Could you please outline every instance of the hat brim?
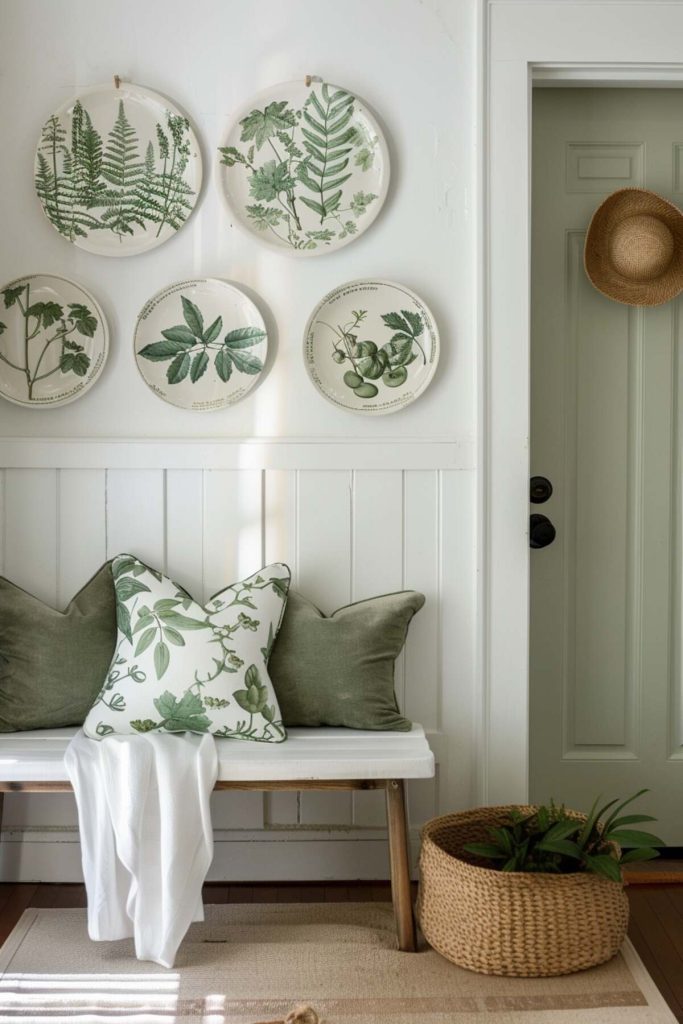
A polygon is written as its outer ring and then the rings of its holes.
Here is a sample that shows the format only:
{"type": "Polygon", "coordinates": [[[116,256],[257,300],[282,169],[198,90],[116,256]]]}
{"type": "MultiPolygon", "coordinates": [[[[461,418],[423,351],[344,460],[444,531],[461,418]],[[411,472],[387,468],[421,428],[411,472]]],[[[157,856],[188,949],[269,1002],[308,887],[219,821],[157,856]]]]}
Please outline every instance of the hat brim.
{"type": "Polygon", "coordinates": [[[679,208],[654,192],[644,189],[631,188],[620,190],[609,196],[594,213],[587,232],[584,250],[584,264],[587,275],[596,289],[609,298],[624,304],[635,306],[657,306],[673,299],[683,290],[683,214],[679,208]],[[673,256],[667,269],[658,277],[642,282],[625,277],[617,272],[610,258],[609,243],[612,231],[624,219],[638,215],[655,216],[670,229],[674,243],[673,256]]]}

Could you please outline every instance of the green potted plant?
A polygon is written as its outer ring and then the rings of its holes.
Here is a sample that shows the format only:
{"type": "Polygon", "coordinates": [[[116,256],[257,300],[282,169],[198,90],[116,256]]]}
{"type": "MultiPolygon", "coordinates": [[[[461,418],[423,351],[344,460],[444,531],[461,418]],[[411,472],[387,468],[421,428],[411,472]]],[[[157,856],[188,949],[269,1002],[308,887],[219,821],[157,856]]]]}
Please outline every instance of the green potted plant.
{"type": "Polygon", "coordinates": [[[622,865],[658,856],[659,838],[632,826],[655,820],[650,815],[621,813],[647,790],[642,790],[625,800],[614,799],[600,807],[599,797],[587,815],[558,805],[481,808],[433,819],[423,829],[417,914],[426,940],[444,956],[463,967],[485,973],[518,976],[552,976],[584,969],[610,959],[622,944],[628,921],[628,902],[623,888],[622,865]]]}

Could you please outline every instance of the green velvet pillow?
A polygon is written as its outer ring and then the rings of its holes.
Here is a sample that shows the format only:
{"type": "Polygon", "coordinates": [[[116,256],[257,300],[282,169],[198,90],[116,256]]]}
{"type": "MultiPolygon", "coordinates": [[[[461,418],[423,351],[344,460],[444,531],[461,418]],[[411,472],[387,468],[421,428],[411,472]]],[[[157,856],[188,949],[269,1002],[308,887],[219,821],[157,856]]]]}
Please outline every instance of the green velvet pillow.
{"type": "Polygon", "coordinates": [[[269,662],[269,671],[277,696],[285,725],[291,727],[340,726],[364,730],[410,730],[411,724],[399,711],[394,690],[394,663],[405,642],[410,621],[425,602],[425,596],[412,590],[381,596],[342,607],[327,618],[315,605],[291,590],[283,622],[269,662]]]}
{"type": "Polygon", "coordinates": [[[64,612],[60,613],[0,576],[0,732],[63,727],[82,724],[101,687],[113,655],[116,638],[116,611],[111,566],[107,562],[77,594],[64,612]]]}

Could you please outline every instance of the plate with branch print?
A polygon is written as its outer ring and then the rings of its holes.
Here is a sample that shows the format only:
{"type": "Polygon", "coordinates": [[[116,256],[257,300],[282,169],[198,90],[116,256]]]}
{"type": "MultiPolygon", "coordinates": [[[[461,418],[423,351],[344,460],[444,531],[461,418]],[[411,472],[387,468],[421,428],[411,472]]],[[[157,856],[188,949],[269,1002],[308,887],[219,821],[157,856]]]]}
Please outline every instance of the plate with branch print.
{"type": "Polygon", "coordinates": [[[244,397],[258,382],[263,373],[267,352],[267,335],[263,318],[254,303],[239,289],[219,279],[196,279],[176,283],[159,292],[146,303],[138,317],[134,342],[137,365],[145,382],[159,397],[178,407],[201,411],[217,410],[231,406],[244,397]]]}
{"type": "Polygon", "coordinates": [[[257,95],[236,117],[219,149],[219,188],[235,221],[262,241],[282,251],[298,255],[319,255],[346,246],[371,226],[386,199],[389,181],[389,154],[382,130],[364,102],[347,90],[316,78],[279,84],[257,95]]]}
{"type": "Polygon", "coordinates": [[[433,316],[427,306],[414,292],[397,283],[378,280],[356,280],[336,288],[324,297],[310,316],[304,337],[304,359],[311,380],[327,399],[343,409],[368,415],[381,415],[399,411],[417,399],[431,382],[438,364],[439,352],[439,335],[433,316]]]}
{"type": "Polygon", "coordinates": [[[34,177],[36,191],[46,217],[64,239],[89,252],[107,256],[126,256],[144,252],[163,243],[176,233],[192,213],[201,189],[202,163],[197,137],[187,118],[165,97],[141,87],[123,83],[92,87],[58,109],[45,121],[36,151],[34,177]]]}
{"type": "Polygon", "coordinates": [[[92,295],[77,283],[52,275],[30,275],[13,281],[0,289],[0,395],[13,403],[37,408],[64,405],[80,397],[95,383],[103,368],[108,352],[108,329],[102,310],[92,295]]]}

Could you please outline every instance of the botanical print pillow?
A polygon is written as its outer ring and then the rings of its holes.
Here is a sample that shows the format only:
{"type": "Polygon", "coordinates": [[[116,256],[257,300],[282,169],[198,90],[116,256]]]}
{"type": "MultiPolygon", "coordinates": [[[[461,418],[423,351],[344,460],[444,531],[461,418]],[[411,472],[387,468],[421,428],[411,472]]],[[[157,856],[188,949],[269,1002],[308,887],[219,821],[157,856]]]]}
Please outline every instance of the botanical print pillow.
{"type": "Polygon", "coordinates": [[[211,733],[218,737],[277,743],[287,738],[278,704],[266,666],[282,620],[290,582],[290,571],[285,564],[273,564],[246,579],[221,590],[204,606],[197,604],[185,590],[132,555],[123,554],[113,559],[112,570],[115,588],[118,632],[116,650],[103,686],[84,723],[85,733],[93,738],[153,731],[211,733]]]}

